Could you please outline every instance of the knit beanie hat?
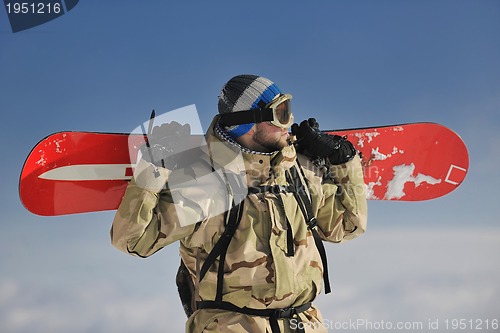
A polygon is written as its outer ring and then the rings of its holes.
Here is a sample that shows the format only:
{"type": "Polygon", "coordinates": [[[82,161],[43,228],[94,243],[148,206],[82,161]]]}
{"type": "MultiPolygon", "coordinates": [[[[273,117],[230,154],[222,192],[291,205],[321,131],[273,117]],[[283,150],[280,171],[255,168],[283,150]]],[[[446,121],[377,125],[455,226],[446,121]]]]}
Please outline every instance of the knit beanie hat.
{"type": "MultiPolygon", "coordinates": [[[[218,100],[218,109],[220,114],[245,111],[258,108],[258,103],[262,101],[267,104],[277,95],[282,93],[279,87],[265,77],[253,75],[239,75],[230,79],[221,90],[218,100]]],[[[240,137],[249,131],[253,127],[253,123],[230,126],[225,128],[228,133],[234,138],[240,137]]]]}

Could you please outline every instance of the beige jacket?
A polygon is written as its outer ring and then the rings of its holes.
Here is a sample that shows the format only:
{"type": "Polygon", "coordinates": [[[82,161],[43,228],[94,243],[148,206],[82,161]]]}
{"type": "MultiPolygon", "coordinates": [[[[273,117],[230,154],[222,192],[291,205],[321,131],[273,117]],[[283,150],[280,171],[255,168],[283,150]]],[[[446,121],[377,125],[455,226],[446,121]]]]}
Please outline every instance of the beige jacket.
{"type": "MultiPolygon", "coordinates": [[[[292,193],[261,193],[247,195],[244,200],[244,210],[240,224],[228,248],[225,264],[223,299],[240,307],[261,308],[283,308],[300,305],[313,300],[321,291],[323,266],[311,233],[292,193]],[[287,257],[286,231],[287,227],[285,214],[292,228],[295,252],[293,257],[287,257]],[[277,195],[281,196],[283,204],[277,199],[277,195]]],[[[160,168],[161,177],[152,177],[154,167],[141,159],[137,167],[135,179],[130,182],[112,225],[111,234],[112,244],[124,252],[144,257],[150,256],[163,247],[180,240],[180,255],[190,272],[196,288],[198,300],[214,300],[216,291],[218,260],[200,283],[197,278],[201,266],[224,230],[223,214],[228,204],[228,194],[222,186],[218,191],[204,184],[207,174],[213,173],[207,163],[195,162],[177,178],[177,182],[191,186],[163,186],[166,181],[172,177],[172,171],[160,168]]],[[[355,238],[366,230],[367,207],[361,162],[358,156],[345,164],[330,167],[328,177],[304,156],[296,154],[292,145],[271,156],[244,153],[217,137],[212,126],[206,136],[208,154],[201,157],[243,175],[248,187],[271,184],[287,185],[284,172],[299,161],[309,186],[312,208],[318,220],[319,233],[323,240],[336,243],[355,238]],[[234,164],[234,156],[243,157],[234,164]]],[[[221,310],[203,309],[195,312],[187,322],[187,332],[270,332],[269,322],[266,318],[230,313],[221,310]]],[[[308,332],[325,332],[319,312],[313,307],[300,315],[308,332]]],[[[282,319],[281,324],[284,332],[290,330],[282,319]]]]}

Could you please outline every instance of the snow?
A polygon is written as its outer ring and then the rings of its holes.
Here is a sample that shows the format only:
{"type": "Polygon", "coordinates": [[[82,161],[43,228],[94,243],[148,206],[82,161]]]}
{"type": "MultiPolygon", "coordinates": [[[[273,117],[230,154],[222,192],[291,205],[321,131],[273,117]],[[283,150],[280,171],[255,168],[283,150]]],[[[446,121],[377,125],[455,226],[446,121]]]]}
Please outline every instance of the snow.
{"type": "Polygon", "coordinates": [[[370,143],[374,140],[372,139],[380,135],[380,133],[376,131],[372,132],[360,133],[355,133],[354,135],[357,139],[358,137],[358,146],[362,148],[364,147],[364,146],[365,138],[369,144],[370,143]]]}
{"type": "Polygon", "coordinates": [[[356,133],[354,134],[358,139],[358,146],[362,148],[364,147],[364,139],[362,134],[360,133],[356,133]]]}
{"type": "Polygon", "coordinates": [[[425,182],[431,185],[439,184],[441,181],[440,179],[436,179],[430,176],[425,175],[421,174],[419,174],[414,178],[415,186],[418,187],[421,183],[425,182]]]}
{"type": "Polygon", "coordinates": [[[44,150],[39,150],[40,156],[40,158],[35,164],[42,166],[44,166],[45,165],[47,161],[45,157],[45,154],[44,150]]]}
{"type": "Polygon", "coordinates": [[[63,153],[64,149],[62,149],[60,144],[65,141],[63,140],[65,139],[60,139],[58,140],[54,140],[53,143],[54,143],[56,147],[55,152],[59,153],[63,153]]]}
{"type": "Polygon", "coordinates": [[[392,155],[386,155],[379,152],[379,147],[376,148],[372,148],[372,155],[371,160],[385,160],[392,155]]]}
{"type": "Polygon", "coordinates": [[[372,142],[373,138],[374,138],[380,135],[380,133],[375,131],[373,132],[369,132],[365,133],[365,135],[368,139],[368,143],[372,142]]]}
{"type": "Polygon", "coordinates": [[[44,149],[41,149],[37,152],[41,155],[40,156],[39,160],[34,163],[41,166],[44,166],[47,162],[46,153],[47,149],[50,153],[52,150],[52,146],[51,148],[52,143],[55,147],[54,150],[56,153],[63,154],[66,149],[61,147],[61,143],[63,143],[66,139],[66,134],[63,134],[62,138],[60,139],[55,139],[52,141],[48,141],[44,143],[44,149]]]}
{"type": "Polygon", "coordinates": [[[366,186],[366,195],[367,199],[371,200],[375,200],[379,199],[374,195],[374,186],[380,186],[382,185],[381,181],[381,177],[378,177],[377,181],[375,182],[370,182],[364,186],[366,186]]]}
{"type": "Polygon", "coordinates": [[[371,156],[371,160],[385,160],[391,157],[396,154],[404,154],[404,151],[399,149],[398,148],[394,146],[391,153],[388,154],[384,154],[379,151],[379,147],[375,148],[372,148],[371,156]]]}
{"type": "Polygon", "coordinates": [[[422,174],[420,173],[415,176],[412,176],[415,170],[415,166],[412,162],[409,166],[404,164],[393,167],[394,173],[394,178],[388,182],[387,191],[384,198],[388,200],[395,199],[400,199],[405,195],[404,190],[405,183],[412,182],[417,186],[418,186],[425,182],[431,185],[437,184],[441,182],[441,179],[436,179],[428,175],[422,174]]]}
{"type": "Polygon", "coordinates": [[[404,154],[404,150],[402,150],[398,149],[395,145],[393,148],[392,155],[399,153],[400,154],[404,154]]]}

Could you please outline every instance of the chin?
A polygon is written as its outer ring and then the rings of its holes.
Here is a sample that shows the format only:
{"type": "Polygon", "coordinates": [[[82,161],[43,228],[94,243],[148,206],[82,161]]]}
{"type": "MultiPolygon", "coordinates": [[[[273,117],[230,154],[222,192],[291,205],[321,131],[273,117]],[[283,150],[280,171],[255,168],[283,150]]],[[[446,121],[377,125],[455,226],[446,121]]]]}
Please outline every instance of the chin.
{"type": "Polygon", "coordinates": [[[280,147],[280,149],[284,148],[290,145],[290,143],[288,139],[288,136],[284,137],[278,142],[278,143],[280,147]]]}

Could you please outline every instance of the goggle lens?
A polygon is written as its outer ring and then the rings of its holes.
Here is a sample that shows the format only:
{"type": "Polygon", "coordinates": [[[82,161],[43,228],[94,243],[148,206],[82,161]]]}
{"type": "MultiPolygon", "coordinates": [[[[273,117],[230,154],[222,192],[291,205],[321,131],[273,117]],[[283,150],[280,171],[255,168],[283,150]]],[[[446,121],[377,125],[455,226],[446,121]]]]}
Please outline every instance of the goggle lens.
{"type": "Polygon", "coordinates": [[[275,109],[274,115],[276,120],[280,123],[284,125],[286,125],[290,122],[291,114],[291,104],[289,99],[288,99],[276,106],[275,109]]]}
{"type": "Polygon", "coordinates": [[[229,126],[254,123],[268,122],[275,126],[283,128],[287,128],[291,126],[294,118],[291,109],[291,104],[292,94],[278,94],[270,103],[263,105],[259,105],[265,103],[261,100],[259,103],[258,107],[250,110],[244,110],[248,112],[236,112],[223,114],[220,116],[222,121],[225,126],[229,126]]]}

